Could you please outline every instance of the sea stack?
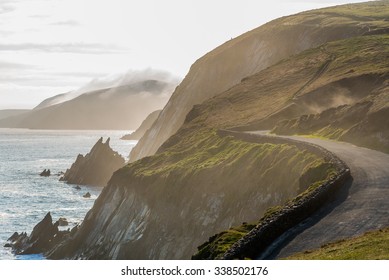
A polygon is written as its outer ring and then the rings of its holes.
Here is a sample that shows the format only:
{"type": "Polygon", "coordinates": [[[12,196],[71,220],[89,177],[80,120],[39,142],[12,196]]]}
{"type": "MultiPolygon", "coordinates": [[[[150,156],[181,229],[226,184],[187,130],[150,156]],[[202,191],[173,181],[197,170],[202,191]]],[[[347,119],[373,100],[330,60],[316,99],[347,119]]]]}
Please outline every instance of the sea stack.
{"type": "Polygon", "coordinates": [[[103,138],[101,137],[93,147],[89,153],[84,156],[80,154],[78,155],[76,160],[60,180],[64,181],[71,184],[89,185],[98,186],[105,186],[111,177],[113,172],[124,166],[125,162],[124,158],[112,149],[109,144],[110,138],[103,144],[103,138]]]}

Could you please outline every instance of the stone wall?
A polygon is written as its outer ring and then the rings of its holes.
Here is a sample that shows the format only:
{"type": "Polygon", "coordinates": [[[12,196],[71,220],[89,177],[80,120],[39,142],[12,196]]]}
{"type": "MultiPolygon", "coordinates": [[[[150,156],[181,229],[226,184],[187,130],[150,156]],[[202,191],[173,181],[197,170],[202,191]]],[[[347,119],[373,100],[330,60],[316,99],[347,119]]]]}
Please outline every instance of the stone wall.
{"type": "Polygon", "coordinates": [[[304,149],[321,156],[333,163],[336,168],[336,175],[313,189],[307,192],[301,197],[292,201],[279,210],[263,218],[257,226],[246,235],[235,243],[224,255],[221,259],[233,259],[256,258],[273,242],[286,231],[295,226],[310,216],[329,201],[336,193],[340,189],[344,186],[351,177],[349,167],[334,154],[323,148],[314,144],[284,138],[246,133],[223,130],[219,130],[219,136],[231,136],[240,140],[259,143],[290,144],[295,145],[299,148],[304,149]]]}

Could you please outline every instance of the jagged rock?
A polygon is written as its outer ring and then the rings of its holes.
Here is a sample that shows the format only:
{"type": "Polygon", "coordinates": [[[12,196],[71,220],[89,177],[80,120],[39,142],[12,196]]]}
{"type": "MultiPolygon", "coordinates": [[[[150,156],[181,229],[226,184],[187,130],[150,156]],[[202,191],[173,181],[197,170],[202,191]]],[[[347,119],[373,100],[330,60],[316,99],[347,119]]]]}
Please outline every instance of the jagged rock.
{"type": "Polygon", "coordinates": [[[91,196],[92,195],[88,192],[82,196],[85,198],[90,198],[91,196]]]}
{"type": "Polygon", "coordinates": [[[52,218],[50,212],[46,214],[43,220],[36,225],[33,230],[30,236],[25,233],[18,234],[16,232],[7,240],[12,242],[7,244],[8,247],[12,247],[16,254],[36,254],[44,252],[52,247],[52,241],[54,237],[58,232],[58,223],[52,224],[52,218]]]}
{"type": "Polygon", "coordinates": [[[47,177],[51,175],[51,173],[50,169],[44,169],[40,174],[40,176],[47,177]]]}
{"type": "Polygon", "coordinates": [[[50,212],[48,212],[44,218],[34,227],[29,237],[25,231],[20,234],[16,232],[7,240],[10,241],[3,246],[12,248],[14,253],[19,255],[32,254],[46,253],[47,252],[66,239],[71,237],[78,229],[78,225],[71,230],[61,231],[58,230],[58,226],[63,225],[68,222],[65,218],[61,218],[53,224],[52,219],[50,212]]]}
{"type": "Polygon", "coordinates": [[[77,190],[81,190],[81,187],[77,185],[78,186],[72,187],[77,190]]]}
{"type": "Polygon", "coordinates": [[[70,169],[66,170],[65,175],[59,180],[72,184],[76,184],[100,186],[105,186],[114,172],[125,165],[125,159],[122,157],[109,146],[110,139],[109,137],[104,144],[102,136],[93,147],[89,153],[84,156],[80,154],[78,155],[76,161],[72,165],[70,169]]]}
{"type": "Polygon", "coordinates": [[[68,226],[69,224],[69,223],[66,218],[62,218],[62,217],[57,221],[60,227],[61,226],[68,226]]]}

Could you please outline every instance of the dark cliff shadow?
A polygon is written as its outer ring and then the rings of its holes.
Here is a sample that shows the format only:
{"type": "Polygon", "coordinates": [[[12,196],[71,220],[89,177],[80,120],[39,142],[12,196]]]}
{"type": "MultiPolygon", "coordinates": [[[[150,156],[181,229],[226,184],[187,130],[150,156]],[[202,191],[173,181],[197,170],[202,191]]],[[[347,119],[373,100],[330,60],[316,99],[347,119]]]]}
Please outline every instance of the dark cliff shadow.
{"type": "MultiPolygon", "coordinates": [[[[279,237],[259,255],[256,259],[271,260],[278,259],[280,254],[281,250],[286,246],[297,236],[303,232],[307,229],[313,226],[330,213],[347,199],[349,195],[349,192],[353,182],[352,176],[341,189],[337,192],[335,197],[325,205],[322,207],[314,214],[297,225],[287,231],[279,237]]],[[[321,244],[317,244],[320,246],[321,244]]]]}

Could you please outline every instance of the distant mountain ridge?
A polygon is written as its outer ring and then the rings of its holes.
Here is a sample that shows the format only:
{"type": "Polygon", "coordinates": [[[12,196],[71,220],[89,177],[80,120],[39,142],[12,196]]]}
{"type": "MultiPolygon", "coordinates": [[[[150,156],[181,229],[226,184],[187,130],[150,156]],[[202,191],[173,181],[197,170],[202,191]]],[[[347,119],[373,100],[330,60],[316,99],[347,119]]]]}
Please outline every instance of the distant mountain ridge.
{"type": "Polygon", "coordinates": [[[170,81],[148,79],[141,81],[137,81],[131,84],[108,88],[101,89],[84,93],[70,100],[58,104],[50,105],[51,101],[55,103],[55,99],[62,98],[64,94],[58,95],[41,102],[37,107],[32,110],[22,114],[5,118],[0,120],[0,127],[40,129],[84,129],[97,130],[101,129],[108,130],[135,130],[148,115],[150,113],[156,110],[163,108],[177,84],[170,81]]]}
{"type": "MultiPolygon", "coordinates": [[[[34,110],[41,109],[64,102],[64,100],[64,99],[70,92],[66,93],[64,93],[56,95],[52,97],[48,98],[44,100],[35,107],[33,108],[34,110]]],[[[73,98],[69,98],[69,100],[72,99],[73,98]]],[[[69,101],[68,100],[65,100],[65,101],[69,101]]]]}

